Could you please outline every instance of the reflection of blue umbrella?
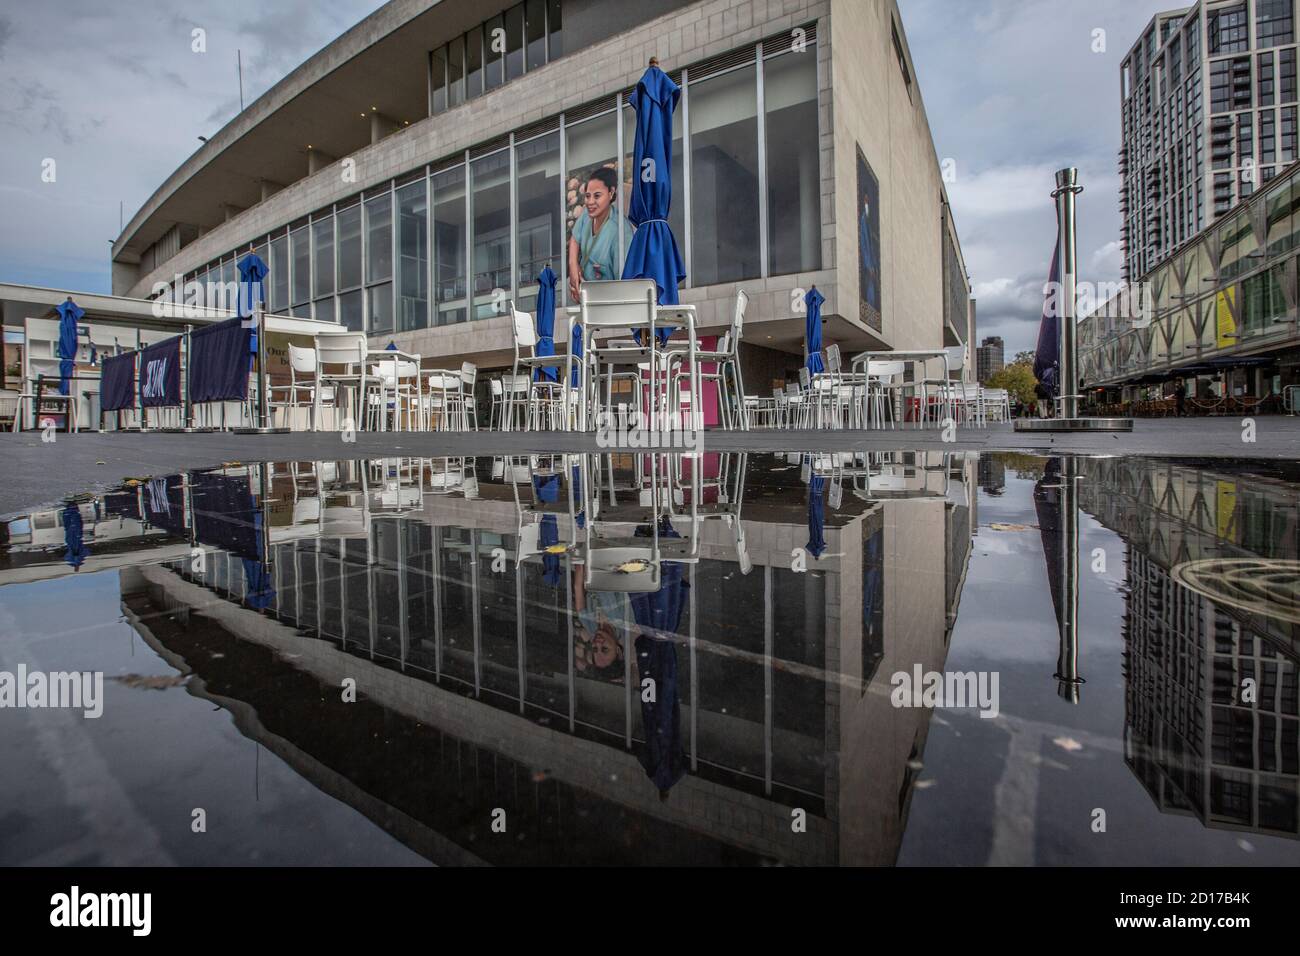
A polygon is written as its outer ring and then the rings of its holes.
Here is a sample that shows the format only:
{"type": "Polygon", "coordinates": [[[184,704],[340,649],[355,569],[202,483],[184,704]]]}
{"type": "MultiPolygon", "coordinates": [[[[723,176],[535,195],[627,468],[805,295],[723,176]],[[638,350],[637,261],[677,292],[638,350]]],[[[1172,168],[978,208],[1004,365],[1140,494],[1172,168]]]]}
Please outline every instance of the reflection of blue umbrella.
{"type": "Polygon", "coordinates": [[[824,491],[826,480],[824,476],[813,475],[809,484],[808,511],[809,541],[804,549],[815,558],[819,558],[826,551],[826,544],[824,536],[824,491]]]}
{"type": "Polygon", "coordinates": [[[573,497],[574,501],[578,503],[579,510],[576,516],[576,524],[579,529],[585,529],[585,505],[582,492],[581,476],[579,466],[575,465],[572,468],[572,479],[573,497]]]}
{"type": "Polygon", "coordinates": [[[821,306],[824,302],[824,296],[813,286],[806,294],[804,298],[806,306],[806,320],[805,335],[807,355],[806,365],[811,375],[824,372],[825,368],[821,353],[822,345],[821,306]]]}
{"type": "MultiPolygon", "coordinates": [[[[688,601],[689,584],[685,577],[685,566],[679,562],[660,562],[660,588],[654,593],[629,595],[633,614],[637,625],[653,633],[641,633],[635,641],[639,679],[644,687],[646,678],[653,680],[653,700],[641,699],[646,746],[640,760],[647,774],[665,799],[670,788],[686,774],[686,760],[681,738],[676,641],[658,635],[679,633],[682,613],[688,601]]],[[[665,515],[659,526],[659,536],[675,538],[680,537],[665,515]]],[[[647,536],[652,532],[648,525],[636,529],[637,536],[647,536]]]]}
{"type": "Polygon", "coordinates": [[[67,549],[64,560],[75,569],[79,569],[89,554],[83,543],[83,522],[79,508],[75,503],[69,502],[65,507],[62,521],[65,534],[65,542],[67,549]]]}
{"type": "Polygon", "coordinates": [[[69,395],[70,381],[75,369],[75,359],[78,347],[78,322],[86,313],[69,298],[55,309],[60,314],[59,337],[57,349],[60,360],[60,377],[59,394],[69,395]]]}
{"type": "Polygon", "coordinates": [[[553,503],[559,500],[560,480],[558,473],[549,475],[533,475],[534,492],[537,500],[544,503],[553,503]]]}
{"type": "MultiPolygon", "coordinates": [[[[555,302],[555,289],[558,278],[548,265],[542,270],[537,279],[539,289],[536,306],[536,329],[538,339],[535,348],[535,355],[539,357],[552,356],[556,355],[554,342],[555,302]]],[[[534,380],[544,379],[553,382],[558,382],[558,369],[554,367],[540,367],[534,370],[534,380]]]]}
{"type": "MultiPolygon", "coordinates": [[[[634,175],[628,219],[637,227],[628,247],[622,279],[652,279],[656,282],[658,303],[665,305],[678,304],[678,285],[686,276],[685,266],[668,221],[672,196],[671,176],[673,136],[673,114],[680,97],[680,87],[652,61],[628,100],[636,112],[634,156],[634,175]]],[[[661,343],[666,343],[672,331],[669,327],[657,331],[661,343]]]]}
{"type": "Polygon", "coordinates": [[[246,603],[253,609],[262,610],[272,605],[276,597],[271,571],[264,561],[246,558],[242,560],[247,585],[245,599],[246,603]]]}
{"type": "MultiPolygon", "coordinates": [[[[681,736],[676,643],[671,640],[655,639],[643,634],[636,637],[638,676],[644,688],[647,677],[653,681],[653,700],[641,700],[646,746],[640,760],[646,772],[665,799],[668,792],[686,773],[686,758],[681,736]]],[[[666,577],[673,568],[680,579],[682,564],[671,564],[664,567],[666,577]]]]}
{"type": "Polygon", "coordinates": [[[559,543],[558,524],[556,514],[547,514],[542,516],[539,531],[539,545],[543,553],[542,560],[544,571],[543,578],[546,584],[553,587],[558,587],[563,581],[558,554],[547,553],[547,549],[559,543]]]}

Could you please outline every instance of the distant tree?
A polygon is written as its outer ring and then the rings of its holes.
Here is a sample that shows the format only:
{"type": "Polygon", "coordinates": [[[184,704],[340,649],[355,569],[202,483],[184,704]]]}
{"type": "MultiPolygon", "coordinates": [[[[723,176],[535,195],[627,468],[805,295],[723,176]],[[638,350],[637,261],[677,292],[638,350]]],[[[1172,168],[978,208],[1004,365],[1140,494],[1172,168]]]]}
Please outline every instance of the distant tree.
{"type": "Polygon", "coordinates": [[[1016,361],[993,374],[987,382],[987,387],[1006,389],[1013,398],[1023,405],[1033,402],[1036,398],[1034,389],[1038,382],[1032,371],[1032,363],[1019,360],[1019,355],[1016,361]]]}
{"type": "Polygon", "coordinates": [[[1035,350],[1027,350],[1016,353],[1013,363],[1026,364],[1032,368],[1035,358],[1035,350]]]}

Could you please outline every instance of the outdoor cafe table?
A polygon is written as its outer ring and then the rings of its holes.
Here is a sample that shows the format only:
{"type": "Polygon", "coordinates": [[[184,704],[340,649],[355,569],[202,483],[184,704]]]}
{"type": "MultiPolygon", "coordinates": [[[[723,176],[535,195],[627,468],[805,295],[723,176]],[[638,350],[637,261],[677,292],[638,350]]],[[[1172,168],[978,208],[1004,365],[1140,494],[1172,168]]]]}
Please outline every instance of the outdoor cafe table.
{"type": "Polygon", "coordinates": [[[441,410],[435,430],[450,430],[450,410],[449,399],[452,392],[459,392],[463,384],[460,370],[433,368],[420,368],[418,372],[419,384],[418,392],[420,407],[423,408],[423,397],[426,387],[431,400],[436,390],[441,392],[441,410]]]}
{"type": "MultiPolygon", "coordinates": [[[[655,326],[657,330],[667,327],[685,326],[687,330],[687,343],[696,342],[695,330],[696,310],[694,305],[686,304],[656,306],[655,326]]],[[[565,308],[569,322],[569,343],[565,365],[564,380],[571,382],[573,355],[574,327],[581,323],[582,311],[581,306],[569,306],[565,308]]],[[[696,397],[699,393],[698,363],[692,362],[692,392],[691,412],[697,428],[701,419],[700,402],[696,397]]],[[[580,411],[579,429],[585,431],[587,427],[587,409],[584,401],[580,411]]],[[[656,349],[657,354],[667,349],[656,349]]],[[[644,350],[650,351],[647,345],[644,350]]],[[[585,380],[583,386],[585,395],[585,380]]]]}
{"type": "MultiPolygon", "coordinates": [[[[874,361],[901,361],[911,364],[921,364],[923,372],[930,361],[937,359],[942,360],[944,369],[944,380],[947,381],[949,373],[947,350],[922,350],[902,351],[898,350],[876,351],[865,351],[851,357],[851,371],[855,376],[859,374],[869,383],[869,362],[874,361]]],[[[862,422],[868,421],[869,406],[868,389],[863,392],[862,422]]],[[[920,427],[920,415],[916,422],[920,427]]],[[[907,384],[920,384],[917,382],[907,384]]]]}
{"type": "MultiPolygon", "coordinates": [[[[393,361],[394,402],[398,401],[397,397],[399,380],[398,375],[398,361],[414,362],[418,368],[421,356],[394,349],[368,349],[366,355],[366,361],[393,361]]],[[[381,407],[381,413],[379,417],[380,431],[385,431],[387,422],[386,407],[381,407]]],[[[420,377],[417,373],[417,408],[421,400],[420,377]]],[[[399,408],[395,417],[396,430],[401,431],[401,416],[399,408]]],[[[359,406],[366,401],[365,396],[360,396],[359,406]]],[[[382,400],[386,404],[387,399],[385,395],[382,400]]],[[[366,409],[362,408],[363,414],[366,409]]]]}

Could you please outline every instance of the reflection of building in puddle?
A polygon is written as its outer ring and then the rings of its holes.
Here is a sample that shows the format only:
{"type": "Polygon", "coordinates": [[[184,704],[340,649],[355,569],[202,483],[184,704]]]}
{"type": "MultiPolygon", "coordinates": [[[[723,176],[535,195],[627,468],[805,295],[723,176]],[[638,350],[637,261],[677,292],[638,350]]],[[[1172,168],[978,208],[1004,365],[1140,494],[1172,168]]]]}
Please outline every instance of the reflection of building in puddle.
{"type": "MultiPolygon", "coordinates": [[[[1300,836],[1300,738],[1298,716],[1297,627],[1258,602],[1217,603],[1177,582],[1170,571],[1209,560],[1295,562],[1297,543],[1296,487],[1257,474],[1247,476],[1166,462],[1109,460],[1085,461],[1084,508],[1125,538],[1127,547],[1125,760],[1162,811],[1195,815],[1206,825],[1288,836],[1300,836]]],[[[1227,584],[1208,582],[1210,591],[1227,584]]]]}
{"type": "MultiPolygon", "coordinates": [[[[433,859],[506,861],[891,863],[896,857],[928,728],[929,710],[892,708],[884,675],[914,666],[942,669],[972,541],[975,459],[937,454],[802,460],[797,468],[754,456],[714,454],[685,459],[660,456],[650,487],[648,456],[567,456],[430,465],[425,459],[273,467],[266,496],[254,495],[270,543],[264,612],[257,611],[238,555],[210,548],[200,571],[184,549],[144,551],[156,563],[121,573],[127,615],[160,653],[201,679],[189,682],[232,710],[242,731],[272,748],[301,773],[433,859]],[[676,581],[675,601],[657,609],[653,628],[610,603],[605,615],[620,622],[617,659],[583,670],[577,649],[584,624],[575,593],[597,531],[644,545],[646,528],[659,528],[663,582],[676,581]],[[490,845],[489,816],[500,805],[531,834],[518,844],[490,845]],[[685,776],[655,775],[651,746],[679,748],[685,776]],[[645,676],[676,698],[676,715],[644,707],[645,676]],[[821,557],[809,556],[816,487],[820,506],[821,557]],[[335,705],[343,678],[356,678],[360,704],[335,705]],[[807,811],[807,832],[792,832],[793,810],[807,811]],[[649,630],[663,641],[650,649],[636,643],[649,630]],[[669,680],[661,652],[674,655],[669,680]]],[[[249,495],[261,477],[248,474],[249,495]]]]}

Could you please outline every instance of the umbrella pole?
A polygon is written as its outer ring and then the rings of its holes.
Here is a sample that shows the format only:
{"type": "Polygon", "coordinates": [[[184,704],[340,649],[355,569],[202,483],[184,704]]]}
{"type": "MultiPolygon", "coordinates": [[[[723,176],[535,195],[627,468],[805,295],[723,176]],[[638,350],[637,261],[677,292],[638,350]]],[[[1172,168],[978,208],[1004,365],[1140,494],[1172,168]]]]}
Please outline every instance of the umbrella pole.
{"type": "Polygon", "coordinates": [[[233,430],[236,434],[278,434],[287,433],[290,429],[286,427],[272,427],[269,422],[268,389],[268,374],[266,364],[266,329],[267,321],[263,303],[258,299],[254,306],[254,316],[258,342],[257,359],[258,424],[251,427],[237,428],[233,430]]]}

